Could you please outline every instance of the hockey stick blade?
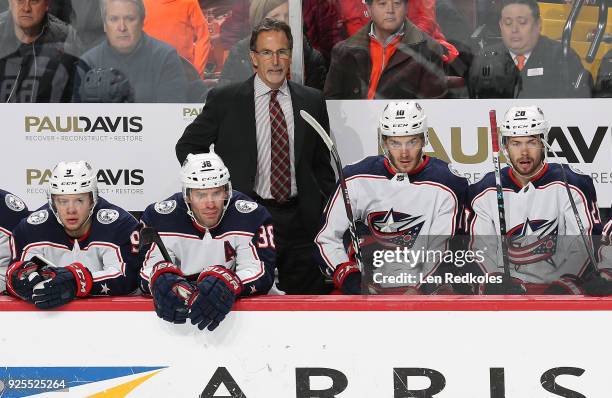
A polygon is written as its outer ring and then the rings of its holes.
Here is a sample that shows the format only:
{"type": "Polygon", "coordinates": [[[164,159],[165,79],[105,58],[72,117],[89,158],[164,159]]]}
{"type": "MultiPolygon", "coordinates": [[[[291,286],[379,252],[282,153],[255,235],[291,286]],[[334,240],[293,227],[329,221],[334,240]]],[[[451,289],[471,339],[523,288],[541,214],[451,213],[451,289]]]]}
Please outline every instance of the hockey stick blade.
{"type": "Polygon", "coordinates": [[[42,267],[50,266],[48,267],[57,267],[56,265],[44,257],[40,255],[35,255],[29,260],[42,267]]]}
{"type": "Polygon", "coordinates": [[[140,232],[140,249],[146,245],[154,243],[158,246],[163,257],[165,261],[172,263],[172,260],[160,236],[155,228],[151,227],[143,227],[140,232]]]}

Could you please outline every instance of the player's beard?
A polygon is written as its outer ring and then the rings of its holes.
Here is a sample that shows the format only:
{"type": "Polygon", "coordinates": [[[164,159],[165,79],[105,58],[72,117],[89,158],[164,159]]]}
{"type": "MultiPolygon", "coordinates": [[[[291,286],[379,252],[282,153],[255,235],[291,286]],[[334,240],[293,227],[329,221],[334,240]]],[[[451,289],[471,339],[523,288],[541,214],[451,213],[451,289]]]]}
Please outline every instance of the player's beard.
{"type": "Polygon", "coordinates": [[[513,170],[523,178],[529,180],[535,176],[541,171],[545,164],[544,159],[543,155],[535,159],[528,156],[524,156],[520,157],[511,163],[513,170]],[[528,162],[529,168],[525,168],[525,162],[528,162]]]}

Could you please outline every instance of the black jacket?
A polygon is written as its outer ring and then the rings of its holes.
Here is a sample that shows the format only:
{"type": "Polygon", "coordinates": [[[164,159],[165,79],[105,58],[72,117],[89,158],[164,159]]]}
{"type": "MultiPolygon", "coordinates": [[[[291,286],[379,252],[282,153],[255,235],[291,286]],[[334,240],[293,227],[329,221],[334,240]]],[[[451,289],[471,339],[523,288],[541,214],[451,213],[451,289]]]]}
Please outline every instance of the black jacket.
{"type": "MultiPolygon", "coordinates": [[[[257,153],[254,93],[254,76],[246,81],[212,89],[209,93],[204,107],[200,115],[186,129],[176,145],[176,152],[179,162],[183,163],[189,153],[199,153],[208,152],[210,144],[215,143],[215,152],[220,155],[229,170],[233,187],[249,196],[253,194],[257,168],[257,153]]],[[[328,198],[335,186],[335,178],[330,161],[330,152],[318,135],[299,115],[299,110],[306,110],[329,132],[328,114],[325,101],[320,91],[288,81],[290,91],[294,117],[294,139],[295,175],[298,192],[300,213],[303,223],[313,238],[316,233],[318,222],[328,198]]]]}

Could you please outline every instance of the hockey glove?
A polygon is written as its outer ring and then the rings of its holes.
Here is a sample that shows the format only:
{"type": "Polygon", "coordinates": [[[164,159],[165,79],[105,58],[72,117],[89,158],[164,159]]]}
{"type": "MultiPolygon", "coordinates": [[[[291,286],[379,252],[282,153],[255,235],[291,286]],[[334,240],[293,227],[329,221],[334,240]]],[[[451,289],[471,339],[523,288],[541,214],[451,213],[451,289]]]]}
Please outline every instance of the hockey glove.
{"type": "Polygon", "coordinates": [[[28,302],[32,302],[32,295],[34,286],[43,281],[43,278],[39,272],[42,266],[30,261],[17,261],[10,265],[7,271],[7,289],[12,295],[20,298],[28,302]]]}
{"type": "Polygon", "coordinates": [[[584,294],[583,290],[579,285],[580,283],[576,277],[572,275],[563,275],[560,279],[553,282],[544,292],[544,294],[549,295],[579,295],[584,294]]]}
{"type": "Polygon", "coordinates": [[[596,296],[600,297],[612,295],[612,269],[605,268],[600,270],[598,274],[593,275],[591,278],[584,282],[583,289],[586,295],[592,296],[596,296]]]}
{"type": "Polygon", "coordinates": [[[174,264],[166,263],[160,263],[154,267],[150,285],[156,313],[162,319],[171,323],[182,324],[186,322],[191,302],[196,297],[194,294],[196,288],[184,278],[183,274],[174,264]]]}
{"type": "Polygon", "coordinates": [[[64,267],[46,267],[41,270],[42,275],[48,279],[41,282],[34,287],[32,299],[37,308],[42,309],[52,309],[66,304],[72,301],[76,297],[87,297],[93,286],[93,278],[90,271],[80,263],[76,262],[64,267]]]}
{"type": "Polygon", "coordinates": [[[525,295],[527,291],[522,280],[511,277],[509,281],[504,276],[501,283],[488,283],[480,285],[479,292],[480,294],[489,295],[525,295]]]}
{"type": "Polygon", "coordinates": [[[201,331],[206,327],[211,331],[215,329],[230,311],[237,297],[240,293],[242,289],[242,283],[232,271],[223,267],[217,266],[211,266],[199,275],[197,288],[199,292],[193,301],[189,315],[192,324],[197,325],[201,331]]]}
{"type": "Polygon", "coordinates": [[[347,262],[339,265],[336,269],[333,276],[334,285],[335,285],[337,289],[341,290],[343,294],[352,295],[357,295],[361,294],[361,279],[362,275],[356,263],[352,262],[347,262]]]}

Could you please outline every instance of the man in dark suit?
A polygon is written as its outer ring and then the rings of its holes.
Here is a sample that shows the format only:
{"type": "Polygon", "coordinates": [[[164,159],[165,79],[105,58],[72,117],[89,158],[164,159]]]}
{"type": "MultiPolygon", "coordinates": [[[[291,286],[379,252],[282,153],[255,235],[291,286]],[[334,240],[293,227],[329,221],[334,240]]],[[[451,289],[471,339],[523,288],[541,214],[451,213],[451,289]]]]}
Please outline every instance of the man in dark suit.
{"type": "Polygon", "coordinates": [[[299,110],[306,110],[328,131],[329,125],[326,103],[321,92],[286,80],[287,73],[291,62],[292,36],[289,26],[284,22],[265,19],[253,29],[250,45],[250,56],[257,73],[246,81],[211,90],[201,114],[186,129],[176,146],[177,159],[182,163],[189,153],[207,152],[210,144],[215,143],[215,150],[224,160],[229,170],[235,188],[251,196],[259,203],[266,206],[272,215],[274,226],[274,242],[276,246],[280,288],[289,294],[322,294],[330,291],[313,260],[314,236],[318,228],[324,206],[335,185],[335,178],[330,162],[330,154],[324,143],[299,115],[299,110]]]}
{"type": "MultiPolygon", "coordinates": [[[[564,57],[561,43],[541,34],[542,24],[538,3],[534,0],[503,0],[499,24],[503,42],[484,49],[475,59],[470,72],[470,91],[473,97],[483,98],[488,97],[542,98],[591,97],[592,79],[590,73],[583,68],[580,58],[574,50],[569,47],[567,57],[564,57]],[[481,91],[487,91],[488,82],[496,78],[491,74],[508,75],[508,69],[495,67],[500,61],[515,68],[520,78],[513,83],[514,87],[499,87],[500,96],[480,95],[481,91]]],[[[498,81],[504,81],[503,77],[498,81]]]]}

